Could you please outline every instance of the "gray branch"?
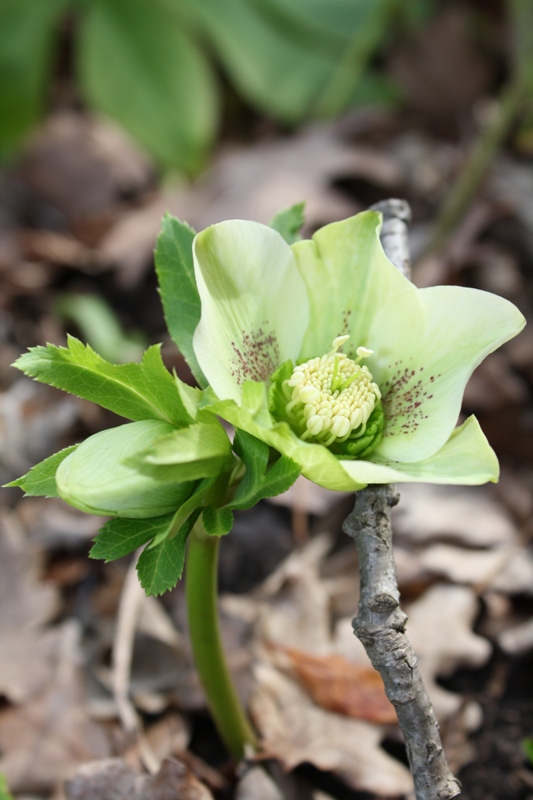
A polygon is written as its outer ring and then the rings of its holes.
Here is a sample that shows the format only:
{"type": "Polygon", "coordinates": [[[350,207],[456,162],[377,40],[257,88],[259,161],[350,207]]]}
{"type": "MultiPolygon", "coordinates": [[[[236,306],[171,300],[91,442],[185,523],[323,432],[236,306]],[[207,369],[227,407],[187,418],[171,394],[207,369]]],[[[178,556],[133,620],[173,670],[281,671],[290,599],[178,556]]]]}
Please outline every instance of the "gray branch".
{"type": "MultiPolygon", "coordinates": [[[[393,485],[371,485],[356,493],[355,508],[344,522],[343,530],[354,539],[358,553],[361,585],[358,614],[353,622],[354,632],[361,641],[374,666],[380,672],[388,696],[395,708],[404,737],[417,800],[450,800],[460,794],[460,785],[450,771],[442,747],[437,720],[421,678],[414,652],[405,632],[406,616],[399,607],[399,594],[392,543],[391,508],[398,503],[399,497],[393,485]]],[[[410,273],[407,224],[410,218],[410,208],[404,200],[389,200],[372,207],[383,214],[382,243],[388,258],[408,277],[410,273]]]]}
{"type": "Polygon", "coordinates": [[[397,199],[389,199],[377,203],[370,207],[371,210],[378,211],[383,215],[383,223],[380,237],[383,248],[388,258],[406,277],[410,278],[410,260],[408,234],[408,225],[411,220],[411,212],[409,204],[405,200],[397,199]]]}

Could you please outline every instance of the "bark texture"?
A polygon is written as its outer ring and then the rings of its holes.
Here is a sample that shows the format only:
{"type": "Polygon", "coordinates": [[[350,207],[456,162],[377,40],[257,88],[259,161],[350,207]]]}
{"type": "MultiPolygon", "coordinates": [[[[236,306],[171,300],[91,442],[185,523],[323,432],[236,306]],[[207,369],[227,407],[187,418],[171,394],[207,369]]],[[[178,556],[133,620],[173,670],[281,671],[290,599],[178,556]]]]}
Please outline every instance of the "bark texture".
{"type": "MultiPolygon", "coordinates": [[[[343,530],[354,539],[358,554],[361,586],[358,613],[353,621],[354,633],[361,641],[374,666],[381,674],[388,697],[395,707],[404,737],[415,789],[416,800],[450,800],[460,794],[460,784],[451,773],[443,751],[437,720],[420,675],[415,654],[405,632],[407,617],[400,608],[396,571],[392,544],[391,509],[400,499],[394,485],[371,485],[356,493],[355,508],[344,522],[343,530]]],[[[376,204],[371,208],[383,214],[383,224],[380,237],[386,255],[406,277],[410,278],[410,263],[407,225],[411,217],[409,205],[401,199],[390,199],[376,204]]]]}
{"type": "Polygon", "coordinates": [[[357,492],[354,510],[345,521],[342,529],[354,539],[358,551],[361,586],[358,614],[353,623],[354,631],[363,644],[374,666],[379,672],[384,682],[387,695],[395,707],[404,737],[417,800],[448,800],[460,794],[460,784],[450,772],[442,747],[437,720],[421,679],[414,652],[405,633],[406,616],[400,608],[395,564],[393,555],[390,511],[400,498],[392,485],[374,485],[357,492]]]}

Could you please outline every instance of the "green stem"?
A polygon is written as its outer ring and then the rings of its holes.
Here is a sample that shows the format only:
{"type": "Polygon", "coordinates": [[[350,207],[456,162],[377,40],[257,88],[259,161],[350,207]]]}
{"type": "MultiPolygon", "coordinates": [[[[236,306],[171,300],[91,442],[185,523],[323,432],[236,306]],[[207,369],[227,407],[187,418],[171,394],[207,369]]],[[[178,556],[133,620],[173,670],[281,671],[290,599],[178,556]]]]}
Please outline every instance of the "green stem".
{"type": "Polygon", "coordinates": [[[243,757],[246,746],[257,749],[258,742],[237,695],[225,660],[220,633],[217,609],[217,577],[219,538],[206,535],[202,524],[198,520],[189,538],[186,566],[186,590],[189,631],[195,663],[207,699],[208,705],[220,735],[231,754],[238,759],[243,757]]]}
{"type": "Polygon", "coordinates": [[[424,258],[440,250],[446,239],[469,206],[515,118],[527,94],[525,79],[518,75],[506,87],[501,95],[499,108],[492,121],[475,142],[460,176],[452,188],[438,217],[432,239],[422,256],[424,258]]]}

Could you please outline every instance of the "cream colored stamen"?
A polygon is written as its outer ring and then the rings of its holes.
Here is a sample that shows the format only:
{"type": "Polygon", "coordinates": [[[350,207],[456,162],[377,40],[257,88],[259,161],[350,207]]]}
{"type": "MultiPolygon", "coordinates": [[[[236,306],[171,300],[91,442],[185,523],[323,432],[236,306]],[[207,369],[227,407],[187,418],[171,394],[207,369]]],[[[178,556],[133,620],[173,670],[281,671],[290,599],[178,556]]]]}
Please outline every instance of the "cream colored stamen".
{"type": "Polygon", "coordinates": [[[333,342],[331,351],[326,355],[314,358],[295,367],[290,378],[284,383],[289,401],[286,406],[287,414],[305,428],[301,439],[313,438],[328,446],[335,441],[344,441],[358,428],[357,437],[365,432],[367,422],[381,393],[368,368],[358,362],[372,355],[374,351],[359,346],[356,351],[358,357],[354,360],[337,350],[348,340],[349,336],[339,336],[333,342]]]}

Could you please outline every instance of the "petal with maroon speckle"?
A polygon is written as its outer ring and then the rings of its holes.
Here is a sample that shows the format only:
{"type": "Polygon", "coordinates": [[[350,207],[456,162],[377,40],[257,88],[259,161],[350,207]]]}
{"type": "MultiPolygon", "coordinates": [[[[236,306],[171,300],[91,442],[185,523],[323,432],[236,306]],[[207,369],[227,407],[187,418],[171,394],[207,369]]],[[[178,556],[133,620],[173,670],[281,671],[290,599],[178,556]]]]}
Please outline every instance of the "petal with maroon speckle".
{"type": "Polygon", "coordinates": [[[450,437],[459,416],[465,385],[473,371],[487,355],[519,332],[525,323],[523,316],[513,304],[498,296],[478,290],[454,286],[441,286],[418,290],[397,302],[394,298],[376,311],[369,333],[368,345],[374,349],[375,355],[367,363],[382,392],[385,421],[384,437],[376,450],[376,455],[402,462],[418,462],[436,453],[450,437]]]}
{"type": "Polygon", "coordinates": [[[379,484],[405,482],[421,482],[441,484],[453,484],[476,485],[498,481],[499,467],[497,457],[487,441],[476,418],[471,415],[464,424],[454,430],[446,443],[433,455],[426,459],[416,462],[399,462],[386,459],[374,452],[371,457],[371,461],[358,460],[341,462],[345,470],[354,481],[379,484]]]}
{"type": "Polygon", "coordinates": [[[232,220],[209,227],[195,237],[193,248],[196,278],[202,306],[201,319],[193,337],[193,345],[199,364],[218,397],[240,401],[242,384],[247,380],[266,381],[281,363],[298,356],[309,319],[309,306],[305,285],[299,273],[291,250],[279,233],[268,227],[255,222],[232,220]]]}

